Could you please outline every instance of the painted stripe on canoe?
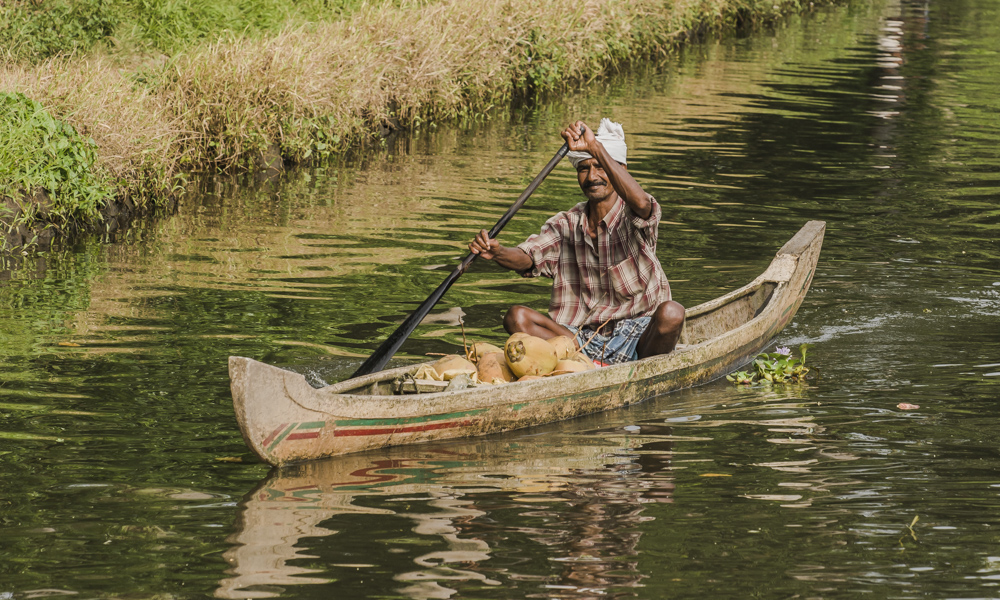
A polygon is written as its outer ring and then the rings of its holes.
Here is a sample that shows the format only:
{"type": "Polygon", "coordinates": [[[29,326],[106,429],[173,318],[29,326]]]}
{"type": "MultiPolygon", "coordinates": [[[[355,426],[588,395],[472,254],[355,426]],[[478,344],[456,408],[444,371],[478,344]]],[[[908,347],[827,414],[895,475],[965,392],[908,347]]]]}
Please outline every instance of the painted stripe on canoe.
{"type": "MultiPolygon", "coordinates": [[[[333,433],[334,437],[384,435],[389,434],[427,431],[467,426],[472,424],[475,420],[467,419],[455,421],[455,417],[467,417],[486,412],[489,408],[485,408],[442,414],[400,418],[345,419],[336,421],[333,433]],[[360,427],[357,429],[342,429],[342,427],[360,427]]],[[[265,439],[263,444],[268,452],[272,452],[278,445],[285,441],[296,441],[318,439],[323,428],[328,424],[325,420],[299,423],[282,424],[265,439]]]]}
{"type": "Polygon", "coordinates": [[[263,444],[267,449],[267,451],[271,451],[283,441],[287,440],[290,441],[310,439],[315,439],[319,437],[321,431],[326,425],[326,421],[311,421],[313,422],[292,423],[287,426],[283,424],[274,431],[264,440],[263,444]]]}
{"type": "Polygon", "coordinates": [[[345,419],[338,419],[336,422],[337,427],[368,426],[377,426],[384,427],[396,425],[406,425],[424,423],[431,421],[447,420],[478,415],[486,412],[489,408],[480,408],[471,410],[431,415],[423,415],[411,417],[385,418],[345,419]]]}
{"type": "Polygon", "coordinates": [[[298,424],[294,433],[289,434],[284,440],[289,441],[312,439],[315,439],[319,437],[322,429],[326,426],[326,421],[313,421],[298,424]]]}
{"type": "Polygon", "coordinates": [[[262,445],[266,448],[270,443],[288,424],[286,423],[282,423],[270,434],[263,440],[262,445]]]}
{"type": "Polygon", "coordinates": [[[279,435],[272,443],[267,449],[270,450],[279,445],[291,432],[294,429],[296,424],[292,424],[279,435]]]}
{"type": "Polygon", "coordinates": [[[812,279],[813,273],[813,269],[810,269],[805,278],[799,292],[801,296],[802,293],[810,283],[812,279]]]}
{"type": "Polygon", "coordinates": [[[455,421],[432,423],[418,425],[380,428],[350,429],[346,430],[338,428],[334,431],[334,437],[353,436],[362,436],[383,435],[408,432],[418,432],[468,426],[473,424],[476,420],[468,419],[460,421],[455,421]]]}

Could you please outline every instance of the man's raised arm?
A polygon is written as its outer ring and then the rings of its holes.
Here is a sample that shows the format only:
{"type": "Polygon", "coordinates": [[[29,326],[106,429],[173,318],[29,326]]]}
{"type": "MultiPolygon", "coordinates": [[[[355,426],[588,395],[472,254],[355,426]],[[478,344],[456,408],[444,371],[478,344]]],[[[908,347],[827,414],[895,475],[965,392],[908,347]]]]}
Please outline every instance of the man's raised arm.
{"type": "Polygon", "coordinates": [[[644,219],[648,219],[652,213],[651,197],[641,187],[627,171],[626,167],[612,158],[602,143],[596,139],[593,130],[582,121],[578,121],[566,129],[561,134],[568,144],[570,151],[585,152],[596,158],[608,177],[609,181],[616,192],[627,204],[636,215],[644,219]]]}

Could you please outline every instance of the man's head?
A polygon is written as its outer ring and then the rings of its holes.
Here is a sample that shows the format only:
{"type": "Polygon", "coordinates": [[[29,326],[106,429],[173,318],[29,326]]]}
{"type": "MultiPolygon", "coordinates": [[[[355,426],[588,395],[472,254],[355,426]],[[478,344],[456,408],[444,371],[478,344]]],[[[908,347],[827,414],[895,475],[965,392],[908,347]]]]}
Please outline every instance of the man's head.
{"type": "MultiPolygon", "coordinates": [[[[621,124],[613,122],[606,118],[602,118],[601,122],[595,135],[596,139],[602,144],[612,158],[624,166],[627,162],[627,147],[625,140],[624,132],[621,124]]],[[[586,152],[569,151],[566,155],[575,169],[581,161],[592,158],[590,154],[586,152]]]]}
{"type": "MultiPolygon", "coordinates": [[[[584,194],[589,200],[598,201],[602,200],[613,194],[614,190],[605,172],[596,159],[586,152],[569,151],[567,156],[577,171],[579,183],[584,194]]],[[[627,147],[625,141],[624,132],[621,124],[613,122],[603,117],[595,136],[612,158],[627,169],[627,147]]]]}
{"type": "MultiPolygon", "coordinates": [[[[576,167],[579,185],[585,196],[590,200],[599,202],[605,199],[615,192],[604,169],[599,163],[596,158],[590,158],[576,162],[576,167]]],[[[621,163],[623,168],[627,169],[627,164],[621,163]]]]}

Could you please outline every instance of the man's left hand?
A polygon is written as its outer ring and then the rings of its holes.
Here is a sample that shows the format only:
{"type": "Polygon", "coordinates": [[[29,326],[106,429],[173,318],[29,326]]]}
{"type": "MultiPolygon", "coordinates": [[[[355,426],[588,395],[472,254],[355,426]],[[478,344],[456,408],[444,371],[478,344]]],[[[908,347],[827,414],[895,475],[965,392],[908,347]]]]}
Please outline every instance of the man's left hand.
{"type": "Polygon", "coordinates": [[[566,140],[569,150],[579,152],[587,152],[593,155],[594,153],[592,150],[597,141],[591,128],[587,127],[583,121],[577,121],[561,132],[561,136],[566,140]]]}

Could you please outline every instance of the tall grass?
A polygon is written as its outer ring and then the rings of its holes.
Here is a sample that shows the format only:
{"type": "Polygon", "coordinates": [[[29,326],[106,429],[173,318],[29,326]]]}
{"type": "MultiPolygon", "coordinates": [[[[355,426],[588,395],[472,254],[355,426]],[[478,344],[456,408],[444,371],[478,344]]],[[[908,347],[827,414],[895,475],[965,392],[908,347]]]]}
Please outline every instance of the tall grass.
{"type": "Polygon", "coordinates": [[[31,62],[66,54],[84,54],[99,50],[121,53],[145,52],[173,54],[184,50],[196,42],[216,38],[223,34],[258,35],[281,29],[291,22],[315,22],[341,18],[361,5],[362,0],[175,0],[14,0],[0,4],[0,37],[8,60],[31,62]]]}
{"type": "MultiPolygon", "coordinates": [[[[122,192],[144,200],[161,198],[178,173],[205,168],[250,167],[270,148],[279,148],[284,159],[294,162],[342,150],[382,129],[477,114],[518,97],[584,83],[630,61],[671,51],[691,31],[724,27],[746,18],[765,19],[798,7],[797,0],[556,0],[402,1],[397,3],[357,4],[350,15],[324,22],[295,21],[268,35],[228,35],[205,43],[189,43],[183,51],[157,60],[137,60],[126,70],[122,57],[107,53],[51,58],[35,65],[9,63],[0,70],[0,92],[21,92],[41,103],[53,115],[97,142],[97,165],[122,192]]],[[[192,22],[185,31],[205,31],[207,25],[192,22]]],[[[170,18],[169,23],[187,23],[184,19],[170,18]]],[[[191,1],[172,10],[193,6],[191,1]]]]}

